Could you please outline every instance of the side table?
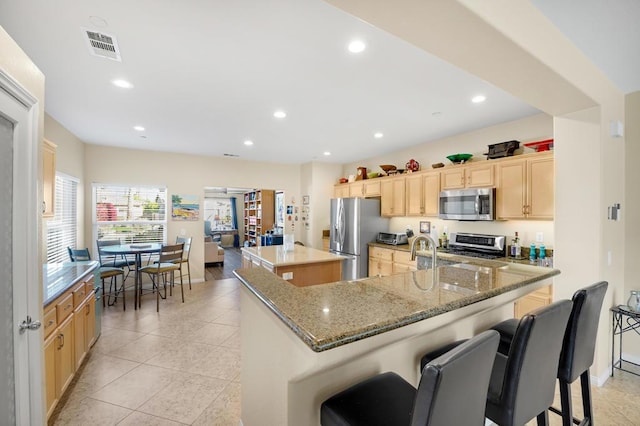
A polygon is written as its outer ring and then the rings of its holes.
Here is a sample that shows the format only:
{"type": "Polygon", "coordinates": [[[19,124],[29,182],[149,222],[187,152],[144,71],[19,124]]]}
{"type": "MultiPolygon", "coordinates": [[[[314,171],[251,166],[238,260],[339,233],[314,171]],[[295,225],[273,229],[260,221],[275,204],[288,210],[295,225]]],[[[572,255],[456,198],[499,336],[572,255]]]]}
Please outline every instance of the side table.
{"type": "Polygon", "coordinates": [[[632,366],[640,367],[640,365],[622,358],[623,349],[623,334],[629,331],[633,331],[640,336],[640,313],[628,310],[629,308],[625,305],[620,305],[615,307],[611,308],[612,316],[612,357],[611,376],[615,375],[613,370],[618,369],[639,376],[639,373],[624,368],[623,363],[634,365],[632,366]],[[618,335],[619,343],[618,359],[615,356],[615,339],[618,335]]]}

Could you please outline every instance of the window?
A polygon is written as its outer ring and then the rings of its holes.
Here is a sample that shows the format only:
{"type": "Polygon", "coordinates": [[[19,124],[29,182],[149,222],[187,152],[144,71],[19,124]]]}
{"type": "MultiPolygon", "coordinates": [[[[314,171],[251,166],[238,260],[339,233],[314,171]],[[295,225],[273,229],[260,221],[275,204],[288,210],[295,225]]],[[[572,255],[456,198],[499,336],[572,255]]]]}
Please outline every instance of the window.
{"type": "Polygon", "coordinates": [[[167,213],[167,189],[160,187],[129,186],[94,184],[93,189],[94,202],[93,207],[93,218],[94,240],[119,240],[122,244],[141,243],[166,243],[167,213]]]}
{"type": "Polygon", "coordinates": [[[47,222],[47,233],[46,237],[47,255],[47,263],[53,263],[69,261],[67,247],[71,247],[76,248],[77,240],[77,192],[78,180],[72,177],[57,172],[55,180],[55,204],[54,217],[47,222]]]}

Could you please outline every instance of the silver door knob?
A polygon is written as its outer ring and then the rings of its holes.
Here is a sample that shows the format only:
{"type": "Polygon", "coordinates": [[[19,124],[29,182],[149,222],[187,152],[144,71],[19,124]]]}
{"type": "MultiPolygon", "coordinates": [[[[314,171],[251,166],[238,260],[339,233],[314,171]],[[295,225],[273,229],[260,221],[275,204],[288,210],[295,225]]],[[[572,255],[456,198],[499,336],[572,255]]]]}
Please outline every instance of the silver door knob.
{"type": "Polygon", "coordinates": [[[38,330],[41,326],[41,322],[39,321],[32,321],[32,318],[29,316],[27,316],[27,319],[22,322],[19,326],[20,333],[22,333],[27,330],[38,330]]]}

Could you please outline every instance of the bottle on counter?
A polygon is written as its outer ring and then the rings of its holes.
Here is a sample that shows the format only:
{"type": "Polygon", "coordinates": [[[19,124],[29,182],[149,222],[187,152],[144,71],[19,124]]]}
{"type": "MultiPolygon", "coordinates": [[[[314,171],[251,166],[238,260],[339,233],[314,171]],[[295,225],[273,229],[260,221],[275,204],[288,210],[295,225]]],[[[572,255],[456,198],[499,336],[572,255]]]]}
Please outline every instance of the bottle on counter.
{"type": "Polygon", "coordinates": [[[448,247],[448,239],[446,227],[445,228],[441,237],[441,246],[443,249],[447,249],[448,247]]]}
{"type": "Polygon", "coordinates": [[[535,244],[532,243],[530,247],[530,251],[529,255],[530,263],[535,263],[536,259],[536,248],[535,244]]]}
{"type": "Polygon", "coordinates": [[[514,257],[519,258],[521,257],[521,245],[520,241],[517,230],[515,233],[514,241],[515,251],[514,257]]]}
{"type": "Polygon", "coordinates": [[[541,244],[539,250],[539,258],[538,262],[540,266],[546,266],[546,249],[544,244],[541,244]]]}

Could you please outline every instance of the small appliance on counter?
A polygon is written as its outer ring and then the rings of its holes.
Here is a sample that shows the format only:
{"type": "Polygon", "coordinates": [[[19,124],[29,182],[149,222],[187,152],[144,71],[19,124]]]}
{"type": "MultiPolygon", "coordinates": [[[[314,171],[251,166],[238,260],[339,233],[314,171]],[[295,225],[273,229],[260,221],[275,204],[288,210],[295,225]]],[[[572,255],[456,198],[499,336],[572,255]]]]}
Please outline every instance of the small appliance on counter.
{"type": "Polygon", "coordinates": [[[396,233],[384,232],[379,232],[377,237],[376,242],[384,244],[393,245],[402,245],[408,243],[408,238],[407,233],[395,232],[396,233]]]}
{"type": "Polygon", "coordinates": [[[489,259],[493,259],[506,257],[506,237],[502,236],[483,234],[457,233],[451,233],[449,236],[449,245],[448,252],[452,254],[489,259]]]}

